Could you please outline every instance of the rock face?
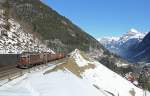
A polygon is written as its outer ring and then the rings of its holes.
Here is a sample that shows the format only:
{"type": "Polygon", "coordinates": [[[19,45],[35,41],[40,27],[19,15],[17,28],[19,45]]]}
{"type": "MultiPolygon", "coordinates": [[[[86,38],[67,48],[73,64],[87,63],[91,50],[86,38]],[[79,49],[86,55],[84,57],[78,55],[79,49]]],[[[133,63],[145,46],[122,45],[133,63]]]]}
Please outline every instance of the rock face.
{"type": "Polygon", "coordinates": [[[6,19],[5,12],[6,14],[6,10],[2,9],[0,9],[0,38],[1,36],[0,41],[0,54],[16,54],[24,52],[31,52],[46,51],[46,50],[49,51],[53,51],[50,49],[48,49],[46,45],[41,43],[41,41],[37,39],[39,38],[34,37],[33,34],[29,33],[28,32],[28,31],[23,29],[23,28],[17,21],[12,18],[6,19]]]}
{"type": "Polygon", "coordinates": [[[137,48],[142,41],[145,36],[147,33],[140,32],[135,29],[132,29],[127,32],[127,33],[120,37],[118,37],[114,38],[116,37],[106,38],[103,39],[103,38],[99,40],[108,50],[118,55],[119,55],[124,58],[129,60],[137,53],[135,49],[137,49],[137,48]]]}
{"type": "Polygon", "coordinates": [[[0,3],[5,3],[7,1],[5,0],[0,0],[0,3]]]}

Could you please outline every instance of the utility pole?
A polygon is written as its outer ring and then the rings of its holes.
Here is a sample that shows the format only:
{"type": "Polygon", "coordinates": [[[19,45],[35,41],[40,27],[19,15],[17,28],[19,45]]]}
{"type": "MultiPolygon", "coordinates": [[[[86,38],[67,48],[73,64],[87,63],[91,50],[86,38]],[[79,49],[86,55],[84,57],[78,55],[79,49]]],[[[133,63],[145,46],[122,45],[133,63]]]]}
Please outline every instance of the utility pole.
{"type": "MultiPolygon", "coordinates": [[[[29,66],[31,62],[30,63],[31,59],[30,55],[33,53],[30,54],[30,47],[32,46],[29,45],[28,51],[27,55],[28,53],[27,57],[28,55],[28,61],[29,65],[28,63],[29,66]]],[[[29,70],[30,72],[30,69],[29,70]]]]}
{"type": "Polygon", "coordinates": [[[45,40],[46,48],[46,54],[45,58],[46,62],[46,65],[48,65],[48,46],[49,40],[45,40]]]}

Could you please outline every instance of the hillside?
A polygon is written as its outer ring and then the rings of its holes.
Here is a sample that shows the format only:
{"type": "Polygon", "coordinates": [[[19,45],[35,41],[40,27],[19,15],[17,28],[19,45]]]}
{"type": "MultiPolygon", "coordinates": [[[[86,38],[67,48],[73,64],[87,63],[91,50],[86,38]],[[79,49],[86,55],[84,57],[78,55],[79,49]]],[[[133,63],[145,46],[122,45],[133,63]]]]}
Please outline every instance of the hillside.
{"type": "MultiPolygon", "coordinates": [[[[56,96],[144,96],[144,92],[143,90],[138,88],[124,78],[112,71],[107,68],[100,63],[93,59],[87,56],[82,52],[80,50],[76,49],[75,51],[70,54],[70,57],[66,58],[66,60],[56,65],[48,64],[49,68],[41,70],[31,72],[31,73],[23,75],[23,76],[12,81],[0,87],[0,94],[5,96],[9,96],[13,94],[15,94],[12,96],[51,96],[49,95],[56,96]]],[[[148,92],[146,96],[150,96],[148,92]]]]}
{"type": "Polygon", "coordinates": [[[47,41],[49,47],[53,48],[54,51],[59,51],[70,52],[76,48],[78,48],[85,51],[89,51],[89,46],[91,46],[93,48],[98,48],[102,47],[93,37],[84,32],[84,31],[74,24],[69,20],[63,16],[62,16],[55,11],[51,8],[45,5],[39,0],[8,0],[7,4],[5,5],[9,4],[8,8],[10,15],[9,17],[11,17],[18,21],[24,28],[25,29],[37,36],[40,40],[44,42],[47,41]]]}
{"type": "Polygon", "coordinates": [[[9,20],[12,19],[21,26],[22,30],[26,31],[24,32],[30,34],[31,34],[36,38],[42,43],[46,45],[50,48],[56,52],[63,52],[68,53],[75,49],[76,48],[83,50],[87,52],[95,50],[99,53],[98,55],[99,57],[99,54],[103,54],[103,51],[107,51],[98,41],[74,24],[69,20],[63,16],[62,16],[55,11],[51,8],[45,5],[39,0],[5,0],[5,2],[1,3],[1,9],[5,11],[4,17],[6,22],[4,30],[5,29],[9,31],[11,27],[9,20]]]}
{"type": "Polygon", "coordinates": [[[5,15],[6,12],[5,9],[1,8],[0,11],[0,54],[19,54],[23,52],[36,52],[47,51],[51,52],[53,51],[49,48],[47,48],[46,44],[42,43],[39,39],[32,34],[30,33],[28,33],[28,31],[23,29],[23,28],[17,21],[12,18],[7,19],[5,15]],[[8,29],[8,25],[9,23],[9,27],[8,29]]]}
{"type": "Polygon", "coordinates": [[[111,68],[118,66],[119,62],[126,63],[128,63],[119,57],[111,53],[106,49],[94,38],[81,29],[76,25],[71,22],[70,20],[65,17],[61,15],[51,8],[45,5],[39,0],[6,0],[0,3],[1,15],[1,33],[2,38],[0,39],[1,41],[1,54],[13,54],[31,51],[32,52],[48,51],[46,50],[57,52],[63,52],[67,54],[76,49],[77,48],[84,51],[90,56],[97,59],[98,60],[107,66],[111,68]]]}

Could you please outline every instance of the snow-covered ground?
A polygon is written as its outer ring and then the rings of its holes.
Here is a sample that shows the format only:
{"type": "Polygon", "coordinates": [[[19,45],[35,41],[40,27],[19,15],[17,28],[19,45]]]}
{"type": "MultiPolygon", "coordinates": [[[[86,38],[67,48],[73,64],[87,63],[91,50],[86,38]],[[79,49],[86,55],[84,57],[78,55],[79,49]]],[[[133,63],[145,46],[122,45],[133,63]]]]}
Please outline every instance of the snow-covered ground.
{"type": "Polygon", "coordinates": [[[88,83],[80,79],[74,75],[69,72],[57,71],[59,72],[50,73],[52,74],[43,75],[42,72],[34,73],[26,75],[21,78],[19,78],[15,80],[0,88],[0,92],[1,96],[106,96],[104,95],[99,93],[99,91],[97,90],[88,83]]]}
{"type": "MultiPolygon", "coordinates": [[[[144,94],[143,90],[138,88],[128,81],[119,75],[113,72],[98,62],[88,57],[85,60],[85,58],[81,53],[80,55],[80,51],[76,49],[71,55],[71,57],[67,59],[70,59],[75,61],[75,62],[70,64],[74,64],[80,68],[78,69],[76,68],[75,70],[68,67],[67,62],[65,65],[64,63],[56,65],[57,66],[52,66],[44,70],[39,71],[30,73],[31,74],[25,74],[25,75],[10,82],[0,87],[0,96],[144,96],[144,94]],[[78,71],[82,77],[80,77],[73,73],[73,72],[78,71]],[[93,68],[87,67],[84,67],[90,65],[88,64],[92,64],[96,67],[93,68]],[[82,61],[85,64],[81,64],[82,61]],[[63,70],[62,68],[62,64],[64,68],[63,70]],[[82,67],[83,68],[85,69],[83,71],[82,67]],[[52,70],[49,72],[46,71],[52,70]],[[57,69],[57,70],[54,69],[58,68],[57,69]]],[[[150,96],[148,92],[146,96],[150,96]]],[[[69,65],[71,66],[69,67],[73,66],[75,65],[69,65]]]]}

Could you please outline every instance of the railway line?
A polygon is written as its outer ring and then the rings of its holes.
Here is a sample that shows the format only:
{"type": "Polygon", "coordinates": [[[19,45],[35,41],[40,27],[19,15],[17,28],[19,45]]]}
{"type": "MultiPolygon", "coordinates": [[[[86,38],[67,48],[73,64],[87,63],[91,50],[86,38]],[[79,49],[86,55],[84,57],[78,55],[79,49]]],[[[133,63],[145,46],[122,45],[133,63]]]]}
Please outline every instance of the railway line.
{"type": "Polygon", "coordinates": [[[34,71],[37,69],[40,69],[40,67],[45,67],[43,66],[47,67],[45,66],[49,67],[45,64],[44,65],[40,65],[32,67],[33,68],[25,69],[20,69],[15,66],[9,66],[7,65],[8,68],[5,67],[1,68],[0,69],[0,86],[1,86],[11,81],[11,80],[15,80],[14,79],[22,76],[27,73],[31,73],[29,72],[34,71]]]}
{"type": "Polygon", "coordinates": [[[16,65],[5,65],[2,67],[0,67],[0,74],[1,76],[1,72],[5,71],[16,68],[16,65]]]}
{"type": "Polygon", "coordinates": [[[22,71],[22,69],[17,68],[16,65],[6,65],[0,68],[0,80],[9,79],[10,76],[14,74],[22,71]]]}
{"type": "Polygon", "coordinates": [[[56,65],[62,62],[65,62],[66,60],[66,58],[64,58],[62,59],[57,60],[50,62],[49,62],[46,64],[38,65],[28,69],[22,69],[15,67],[18,65],[6,65],[0,66],[0,83],[1,81],[6,80],[7,80],[7,81],[1,84],[1,82],[0,85],[1,86],[6,83],[16,78],[21,76],[26,73],[28,73],[32,71],[34,71],[38,69],[39,69],[39,70],[43,68],[44,69],[51,66],[52,65],[56,65]]]}

